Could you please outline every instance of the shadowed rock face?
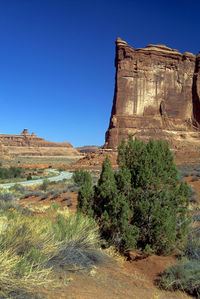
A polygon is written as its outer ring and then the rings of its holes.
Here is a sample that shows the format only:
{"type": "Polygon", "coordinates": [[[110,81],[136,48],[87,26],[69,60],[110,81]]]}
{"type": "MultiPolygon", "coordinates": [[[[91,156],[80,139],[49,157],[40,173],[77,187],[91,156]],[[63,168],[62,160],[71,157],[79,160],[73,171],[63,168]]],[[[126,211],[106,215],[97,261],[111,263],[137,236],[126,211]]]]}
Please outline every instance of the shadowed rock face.
{"type": "Polygon", "coordinates": [[[150,137],[157,138],[165,138],[171,143],[191,139],[191,133],[196,142],[199,137],[200,109],[199,97],[200,95],[200,54],[197,56],[188,52],[181,54],[176,50],[169,48],[164,45],[149,45],[145,48],[135,50],[119,38],[116,39],[116,52],[115,63],[116,69],[115,88],[113,104],[109,127],[106,136],[105,148],[116,148],[123,137],[127,138],[129,134],[146,139],[150,137]]]}

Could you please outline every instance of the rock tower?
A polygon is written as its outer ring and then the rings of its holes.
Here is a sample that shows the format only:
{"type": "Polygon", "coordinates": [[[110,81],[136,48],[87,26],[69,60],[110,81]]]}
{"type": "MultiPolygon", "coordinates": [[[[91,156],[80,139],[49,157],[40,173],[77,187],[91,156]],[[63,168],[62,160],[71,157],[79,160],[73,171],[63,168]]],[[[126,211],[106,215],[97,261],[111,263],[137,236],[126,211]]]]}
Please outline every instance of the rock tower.
{"type": "Polygon", "coordinates": [[[186,52],[182,54],[177,50],[172,49],[164,45],[149,45],[145,48],[134,49],[118,37],[116,40],[116,50],[115,65],[116,69],[115,86],[113,105],[110,120],[109,127],[106,133],[105,144],[105,148],[116,148],[123,137],[127,138],[129,133],[146,141],[149,137],[166,139],[172,147],[177,147],[183,144],[183,142],[197,144],[200,146],[200,131],[199,127],[200,121],[200,53],[196,57],[193,53],[186,52]]]}

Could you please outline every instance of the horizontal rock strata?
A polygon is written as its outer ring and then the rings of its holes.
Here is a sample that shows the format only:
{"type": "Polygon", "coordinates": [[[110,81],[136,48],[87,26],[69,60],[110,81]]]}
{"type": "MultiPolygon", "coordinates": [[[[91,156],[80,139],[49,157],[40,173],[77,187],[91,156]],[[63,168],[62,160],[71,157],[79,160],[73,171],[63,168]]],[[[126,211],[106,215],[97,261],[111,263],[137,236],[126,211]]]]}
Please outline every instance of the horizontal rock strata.
{"type": "Polygon", "coordinates": [[[199,128],[200,120],[200,104],[199,100],[200,94],[200,53],[196,57],[193,53],[186,52],[182,54],[177,50],[172,49],[163,45],[148,45],[145,49],[140,48],[135,50],[119,38],[116,39],[116,53],[115,62],[116,72],[114,98],[109,127],[106,133],[105,144],[104,148],[116,148],[123,137],[127,138],[129,134],[148,141],[149,137],[166,139],[174,149],[190,145],[196,147],[200,147],[200,132],[199,128]]]}
{"type": "Polygon", "coordinates": [[[44,139],[35,135],[34,133],[30,134],[25,128],[20,135],[12,135],[0,134],[0,155],[6,155],[10,156],[14,155],[21,156],[60,156],[71,157],[80,156],[80,154],[71,144],[67,142],[61,143],[51,142],[44,139]]]}

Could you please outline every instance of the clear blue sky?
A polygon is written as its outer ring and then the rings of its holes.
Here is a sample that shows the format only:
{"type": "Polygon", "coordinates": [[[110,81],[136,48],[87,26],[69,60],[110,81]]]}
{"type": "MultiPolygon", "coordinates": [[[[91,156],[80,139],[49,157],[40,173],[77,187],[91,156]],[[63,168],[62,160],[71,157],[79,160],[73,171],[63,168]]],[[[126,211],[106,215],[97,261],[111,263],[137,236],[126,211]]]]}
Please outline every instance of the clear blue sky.
{"type": "Polygon", "coordinates": [[[135,48],[143,47],[151,43],[161,43],[183,52],[188,51],[197,54],[200,50],[200,0],[187,1],[181,0],[152,1],[116,0],[28,0],[0,0],[0,123],[0,133],[13,134],[19,134],[25,127],[48,140],[60,142],[67,141],[71,142],[73,146],[92,145],[103,145],[105,133],[108,127],[113,98],[115,70],[114,66],[115,46],[115,39],[119,36],[135,48]]]}

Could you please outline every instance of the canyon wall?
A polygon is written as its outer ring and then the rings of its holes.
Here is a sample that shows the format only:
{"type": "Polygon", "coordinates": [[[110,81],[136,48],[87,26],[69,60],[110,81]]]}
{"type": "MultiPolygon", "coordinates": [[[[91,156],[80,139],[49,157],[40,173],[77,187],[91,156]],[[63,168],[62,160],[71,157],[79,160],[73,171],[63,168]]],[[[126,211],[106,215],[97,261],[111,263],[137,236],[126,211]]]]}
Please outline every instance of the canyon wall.
{"type": "Polygon", "coordinates": [[[0,155],[15,156],[58,156],[73,157],[80,156],[80,154],[71,144],[67,142],[61,143],[51,142],[44,139],[35,135],[34,133],[30,134],[26,128],[20,135],[12,135],[0,134],[0,155]]]}
{"type": "Polygon", "coordinates": [[[106,133],[105,143],[104,148],[116,148],[123,137],[127,138],[129,134],[147,141],[149,137],[158,138],[163,138],[168,141],[172,148],[177,148],[190,144],[200,148],[200,132],[199,128],[200,120],[200,54],[196,56],[192,53],[186,52],[182,54],[177,50],[172,49],[163,45],[148,45],[145,49],[140,48],[135,50],[119,38],[116,39],[116,53],[115,62],[116,72],[114,98],[109,127],[106,133]]]}

